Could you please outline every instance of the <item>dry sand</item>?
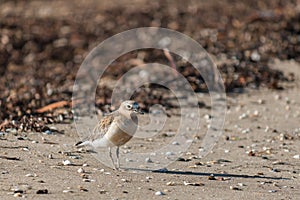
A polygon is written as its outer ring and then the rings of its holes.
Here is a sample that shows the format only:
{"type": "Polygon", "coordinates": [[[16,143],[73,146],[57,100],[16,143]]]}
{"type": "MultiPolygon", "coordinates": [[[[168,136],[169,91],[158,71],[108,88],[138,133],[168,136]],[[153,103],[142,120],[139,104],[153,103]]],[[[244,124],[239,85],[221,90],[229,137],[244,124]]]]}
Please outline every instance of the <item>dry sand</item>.
{"type": "MultiPolygon", "coordinates": [[[[11,133],[1,137],[0,178],[0,199],[12,199],[20,196],[30,199],[300,199],[300,156],[300,106],[299,79],[291,85],[286,85],[284,91],[273,91],[265,89],[254,91],[248,91],[240,95],[228,94],[227,99],[228,109],[223,134],[211,153],[202,159],[197,158],[203,133],[196,136],[188,151],[182,156],[184,159],[172,163],[167,167],[168,171],[159,173],[148,170],[134,170],[126,169],[126,162],[122,162],[123,171],[116,171],[103,165],[90,153],[78,152],[73,145],[79,138],[73,124],[61,125],[53,125],[60,130],[64,130],[64,134],[55,134],[47,135],[40,133],[15,134],[11,133]],[[73,165],[62,165],[63,160],[69,160],[73,165]],[[37,194],[37,190],[47,190],[48,194],[37,194]],[[165,195],[155,195],[159,190],[165,195]],[[84,171],[78,172],[81,167],[84,171]]],[[[150,152],[159,146],[165,145],[169,138],[162,135],[166,131],[162,131],[150,139],[132,139],[121,152],[142,150],[150,152]]],[[[274,67],[287,67],[299,77],[299,65],[291,61],[274,63],[274,67]]],[[[174,131],[178,122],[178,116],[172,114],[163,130],[174,131]]],[[[211,112],[207,109],[200,110],[203,123],[201,129],[204,133],[207,126],[205,115],[211,112]]],[[[202,100],[209,104],[209,96],[201,95],[202,100]]]]}

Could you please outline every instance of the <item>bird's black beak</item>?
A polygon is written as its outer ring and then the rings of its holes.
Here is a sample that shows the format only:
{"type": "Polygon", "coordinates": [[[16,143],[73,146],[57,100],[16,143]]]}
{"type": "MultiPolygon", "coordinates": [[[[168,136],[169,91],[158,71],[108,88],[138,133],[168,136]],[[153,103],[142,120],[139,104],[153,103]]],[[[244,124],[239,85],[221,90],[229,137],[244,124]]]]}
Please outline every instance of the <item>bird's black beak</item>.
{"type": "Polygon", "coordinates": [[[138,103],[135,102],[133,105],[133,111],[138,114],[143,114],[145,113],[141,111],[139,106],[138,103]]]}
{"type": "Polygon", "coordinates": [[[134,111],[135,113],[143,115],[145,113],[139,109],[134,109],[134,111]]]}

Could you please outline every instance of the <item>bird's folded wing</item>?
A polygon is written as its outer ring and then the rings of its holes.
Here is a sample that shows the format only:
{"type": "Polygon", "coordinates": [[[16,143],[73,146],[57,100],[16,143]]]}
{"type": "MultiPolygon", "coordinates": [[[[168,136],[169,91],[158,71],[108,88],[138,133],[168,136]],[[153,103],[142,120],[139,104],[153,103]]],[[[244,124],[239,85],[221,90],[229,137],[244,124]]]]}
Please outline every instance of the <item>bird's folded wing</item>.
{"type": "Polygon", "coordinates": [[[89,140],[91,141],[95,141],[94,140],[102,138],[108,131],[111,125],[114,120],[114,115],[110,115],[106,116],[100,120],[100,121],[95,127],[91,135],[90,136],[89,140]]]}

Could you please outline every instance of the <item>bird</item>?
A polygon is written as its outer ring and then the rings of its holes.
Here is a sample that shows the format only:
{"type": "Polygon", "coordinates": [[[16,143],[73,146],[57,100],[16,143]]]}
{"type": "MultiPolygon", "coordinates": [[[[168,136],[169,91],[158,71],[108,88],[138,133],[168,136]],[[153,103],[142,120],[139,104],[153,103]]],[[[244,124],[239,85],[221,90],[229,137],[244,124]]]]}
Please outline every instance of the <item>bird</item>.
{"type": "Polygon", "coordinates": [[[109,147],[109,156],[115,169],[118,170],[120,169],[119,153],[119,148],[130,140],[136,132],[138,124],[138,119],[137,114],[143,114],[143,112],[141,111],[138,103],[132,100],[123,101],[118,109],[112,112],[105,115],[99,122],[95,127],[87,139],[79,142],[75,144],[76,147],[80,147],[89,146],[93,148],[109,147]],[[113,147],[116,147],[117,166],[116,166],[112,155],[112,151],[111,151],[113,147]]]}

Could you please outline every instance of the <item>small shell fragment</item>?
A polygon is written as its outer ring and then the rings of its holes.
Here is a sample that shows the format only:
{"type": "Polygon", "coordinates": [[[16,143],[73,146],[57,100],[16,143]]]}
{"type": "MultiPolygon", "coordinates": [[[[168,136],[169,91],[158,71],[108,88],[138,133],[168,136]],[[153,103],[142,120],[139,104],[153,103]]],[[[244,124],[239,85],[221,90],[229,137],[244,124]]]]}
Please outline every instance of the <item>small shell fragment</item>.
{"type": "Polygon", "coordinates": [[[195,183],[197,182],[193,183],[184,181],[184,185],[187,186],[204,186],[204,184],[202,183],[195,183]]]}
{"type": "Polygon", "coordinates": [[[156,192],[155,193],[156,196],[161,196],[166,194],[161,191],[158,191],[156,192]]]}

